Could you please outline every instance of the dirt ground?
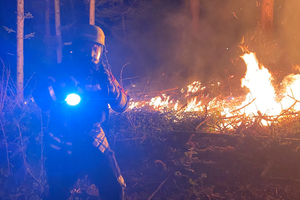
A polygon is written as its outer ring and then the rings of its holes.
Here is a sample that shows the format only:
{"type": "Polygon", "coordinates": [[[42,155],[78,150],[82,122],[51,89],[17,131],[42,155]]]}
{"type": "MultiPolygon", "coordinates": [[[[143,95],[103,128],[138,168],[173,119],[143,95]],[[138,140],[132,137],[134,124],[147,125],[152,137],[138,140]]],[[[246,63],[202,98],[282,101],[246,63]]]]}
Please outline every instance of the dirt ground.
{"type": "MultiPolygon", "coordinates": [[[[294,119],[292,125],[287,122],[289,129],[279,125],[276,130],[269,131],[270,127],[249,126],[226,133],[209,133],[204,131],[207,124],[203,124],[204,128],[198,130],[194,129],[205,120],[200,117],[185,117],[180,121],[176,121],[173,114],[164,114],[157,112],[137,111],[139,112],[128,112],[121,114],[112,114],[111,118],[104,128],[111,146],[114,151],[127,185],[126,200],[217,200],[221,199],[236,200],[244,199],[255,200],[300,200],[300,136],[297,131],[298,119],[294,119]],[[282,133],[281,135],[268,133],[282,133]]],[[[10,163],[11,171],[8,175],[7,169],[5,143],[2,143],[0,179],[0,199],[20,199],[41,200],[42,196],[47,190],[47,184],[41,162],[42,137],[37,126],[36,130],[30,129],[24,129],[23,141],[26,146],[26,154],[27,166],[22,165],[23,158],[19,146],[21,140],[17,136],[12,134],[7,138],[10,145],[10,163]]],[[[86,180],[81,180],[77,187],[93,196],[97,194],[96,190],[90,186],[86,180]]],[[[91,196],[85,196],[81,194],[73,194],[75,200],[91,199],[91,196]]],[[[8,123],[8,129],[15,133],[13,123],[8,123]]],[[[26,127],[27,120],[21,123],[26,127]]]]}
{"type": "Polygon", "coordinates": [[[164,131],[159,129],[147,135],[141,136],[132,135],[131,130],[123,131],[123,125],[114,130],[114,134],[109,137],[127,184],[126,193],[126,198],[131,200],[145,199],[188,200],[199,199],[203,200],[216,199],[247,199],[251,200],[296,199],[300,199],[300,157],[299,150],[300,141],[295,134],[292,139],[275,136],[268,136],[262,133],[244,130],[242,134],[215,134],[187,131],[164,131]]]}
{"type": "Polygon", "coordinates": [[[126,194],[128,199],[211,199],[300,199],[300,162],[298,148],[298,142],[291,142],[283,143],[274,139],[249,137],[229,136],[222,135],[214,136],[198,134],[180,133],[170,133],[170,137],[166,140],[155,144],[151,141],[145,141],[141,144],[136,141],[130,141],[125,144],[120,141],[115,144],[115,151],[127,184],[126,194]],[[188,139],[184,139],[185,135],[188,139]]]}

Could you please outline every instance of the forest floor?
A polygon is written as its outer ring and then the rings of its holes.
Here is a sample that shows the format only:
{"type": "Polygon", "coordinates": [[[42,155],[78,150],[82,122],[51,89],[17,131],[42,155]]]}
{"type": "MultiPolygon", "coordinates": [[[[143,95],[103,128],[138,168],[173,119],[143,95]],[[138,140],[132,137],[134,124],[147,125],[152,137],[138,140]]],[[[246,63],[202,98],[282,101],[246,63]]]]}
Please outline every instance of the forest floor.
{"type": "MultiPolygon", "coordinates": [[[[300,199],[300,135],[296,133],[292,135],[269,135],[269,127],[259,127],[253,124],[242,131],[236,131],[232,134],[206,133],[186,129],[183,124],[170,123],[168,114],[148,112],[129,112],[124,114],[113,115],[109,125],[110,129],[119,120],[118,126],[110,130],[110,140],[127,184],[126,197],[133,200],[144,199],[176,199],[180,200],[207,199],[271,199],[300,199]],[[139,119],[139,124],[133,123],[139,119]]],[[[199,123],[200,119],[184,119],[190,125],[199,123]]],[[[293,124],[299,123],[299,119],[295,119],[293,124]]]]}
{"type": "MultiPolygon", "coordinates": [[[[126,200],[217,200],[221,199],[236,200],[248,199],[253,200],[295,200],[300,199],[300,119],[299,112],[294,112],[293,109],[283,111],[281,115],[272,118],[259,114],[254,120],[244,115],[237,115],[233,118],[224,118],[217,109],[203,112],[183,112],[179,114],[175,111],[157,111],[147,106],[142,108],[130,110],[120,114],[112,112],[110,119],[103,127],[112,149],[115,151],[116,157],[127,185],[125,192],[126,200]],[[268,120],[268,125],[263,125],[261,120],[268,120]]],[[[47,184],[44,167],[45,158],[43,153],[44,143],[43,139],[45,119],[34,102],[27,100],[22,104],[1,97],[0,116],[0,199],[25,200],[41,200],[43,194],[47,193],[47,184]]],[[[85,180],[80,180],[74,187],[73,194],[74,200],[89,199],[97,194],[96,189],[85,180]],[[84,197],[79,193],[85,190],[89,197],[84,197]]]]}
{"type": "MultiPolygon", "coordinates": [[[[174,112],[163,113],[145,109],[144,110],[130,111],[120,114],[112,113],[111,119],[103,126],[112,148],[116,152],[116,157],[127,185],[126,192],[126,199],[130,200],[159,199],[171,200],[247,199],[251,200],[280,199],[300,199],[300,137],[298,127],[300,123],[300,118],[296,117],[284,126],[261,126],[255,123],[231,132],[215,133],[203,132],[208,123],[202,123],[206,119],[202,116],[195,117],[186,112],[187,116],[178,121],[174,120],[174,112]],[[201,122],[204,128],[195,129],[201,122]]],[[[23,120],[17,122],[23,132],[18,132],[18,126],[13,126],[16,120],[9,121],[11,115],[7,116],[4,130],[8,130],[12,132],[6,132],[6,141],[2,137],[1,150],[0,199],[25,199],[36,200],[41,199],[43,193],[47,192],[47,184],[41,161],[45,158],[41,155],[42,139],[39,127],[28,129],[30,123],[39,123],[36,113],[31,109],[25,109],[21,112],[17,109],[23,120]],[[9,148],[8,154],[6,154],[6,142],[9,148]],[[7,161],[11,162],[7,171],[7,161]]],[[[93,196],[98,192],[83,180],[77,183],[81,191],[85,190],[89,194],[93,196]]],[[[80,198],[81,194],[74,194],[74,199],[91,199],[89,198],[80,198]]]]}

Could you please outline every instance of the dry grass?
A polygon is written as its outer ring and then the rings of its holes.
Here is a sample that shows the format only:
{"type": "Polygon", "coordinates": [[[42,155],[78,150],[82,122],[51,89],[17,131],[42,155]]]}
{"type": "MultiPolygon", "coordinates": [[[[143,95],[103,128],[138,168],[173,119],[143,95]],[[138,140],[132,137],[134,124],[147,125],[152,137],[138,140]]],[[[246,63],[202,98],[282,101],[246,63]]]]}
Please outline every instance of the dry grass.
{"type": "Polygon", "coordinates": [[[44,192],[45,182],[44,174],[43,139],[42,118],[41,111],[31,99],[19,100],[16,95],[16,88],[11,76],[9,69],[5,68],[3,61],[2,74],[0,82],[0,130],[1,134],[0,153],[1,158],[0,167],[1,172],[0,176],[1,182],[0,196],[4,199],[24,199],[28,198],[35,199],[39,199],[40,194],[44,192]]]}

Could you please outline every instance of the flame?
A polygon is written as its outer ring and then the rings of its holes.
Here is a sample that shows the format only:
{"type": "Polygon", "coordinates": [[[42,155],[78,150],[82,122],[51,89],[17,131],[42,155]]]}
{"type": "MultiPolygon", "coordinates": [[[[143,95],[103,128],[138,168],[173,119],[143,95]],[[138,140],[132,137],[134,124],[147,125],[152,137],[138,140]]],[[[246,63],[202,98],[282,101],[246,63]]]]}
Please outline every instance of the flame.
{"type": "MultiPolygon", "coordinates": [[[[267,116],[278,115],[284,110],[290,108],[294,104],[296,99],[300,99],[300,93],[299,89],[300,83],[300,75],[292,75],[287,76],[281,84],[285,92],[280,94],[283,99],[279,100],[279,95],[277,95],[273,86],[271,82],[273,80],[272,76],[268,70],[264,66],[260,66],[254,53],[249,53],[242,56],[247,66],[247,71],[246,75],[242,80],[242,87],[247,87],[250,91],[247,95],[245,100],[242,104],[242,106],[246,105],[254,100],[253,104],[245,107],[245,113],[248,115],[254,115],[260,112],[261,113],[267,115],[267,116]]],[[[294,109],[298,112],[300,109],[300,104],[295,104],[294,109]]]]}
{"type": "Polygon", "coordinates": [[[201,101],[198,102],[197,99],[197,97],[192,98],[190,101],[189,101],[185,110],[186,112],[191,111],[189,112],[194,111],[203,111],[203,108],[201,104],[201,101]]]}
{"type": "Polygon", "coordinates": [[[206,89],[204,88],[206,87],[201,88],[201,82],[197,81],[194,81],[194,82],[186,87],[188,88],[187,91],[188,95],[190,93],[195,93],[199,91],[200,90],[206,89]]]}
{"type": "MultiPolygon", "coordinates": [[[[294,111],[300,111],[300,105],[296,99],[300,99],[300,90],[298,89],[300,85],[300,74],[296,75],[292,74],[286,77],[281,84],[281,92],[278,96],[272,84],[273,79],[271,73],[264,66],[260,65],[256,57],[255,53],[247,53],[240,57],[242,57],[246,64],[247,70],[245,77],[241,81],[241,87],[245,87],[249,89],[249,93],[242,98],[237,98],[231,97],[227,99],[221,99],[215,98],[207,103],[204,103],[203,92],[206,88],[199,81],[195,81],[186,87],[186,89],[183,88],[177,93],[186,99],[186,104],[175,98],[164,94],[154,97],[149,101],[134,101],[130,103],[129,109],[138,109],[146,106],[162,112],[169,111],[176,111],[178,116],[182,112],[193,112],[204,111],[205,106],[208,110],[219,109],[223,117],[232,117],[236,113],[251,117],[261,115],[272,117],[280,115],[284,110],[289,109],[293,106],[294,111]]],[[[219,81],[215,84],[211,84],[211,86],[218,87],[222,85],[219,81]]],[[[263,125],[267,125],[268,121],[262,120],[263,125]]]]}
{"type": "MultiPolygon", "coordinates": [[[[283,109],[287,109],[292,105],[294,104],[295,100],[300,100],[300,89],[299,91],[300,83],[300,76],[299,74],[295,75],[293,74],[291,74],[284,78],[282,85],[283,85],[285,92],[285,94],[281,102],[283,106],[283,109]]],[[[298,103],[296,103],[294,107],[295,112],[300,110],[300,104],[298,103]]]]}
{"type": "Polygon", "coordinates": [[[161,95],[164,97],[164,101],[160,96],[152,98],[149,104],[149,105],[155,107],[153,108],[162,109],[168,107],[169,102],[169,98],[171,97],[164,95],[166,94],[161,95]]]}
{"type": "Polygon", "coordinates": [[[245,108],[245,113],[248,115],[254,114],[258,112],[265,114],[272,115],[278,115],[281,111],[281,107],[280,103],[276,102],[276,96],[274,88],[271,83],[272,77],[268,70],[263,66],[259,66],[259,64],[254,53],[250,53],[242,56],[247,66],[247,72],[245,76],[242,80],[242,87],[246,87],[251,91],[247,95],[245,100],[242,105],[243,106],[249,103],[254,99],[254,103],[250,105],[245,108]]]}

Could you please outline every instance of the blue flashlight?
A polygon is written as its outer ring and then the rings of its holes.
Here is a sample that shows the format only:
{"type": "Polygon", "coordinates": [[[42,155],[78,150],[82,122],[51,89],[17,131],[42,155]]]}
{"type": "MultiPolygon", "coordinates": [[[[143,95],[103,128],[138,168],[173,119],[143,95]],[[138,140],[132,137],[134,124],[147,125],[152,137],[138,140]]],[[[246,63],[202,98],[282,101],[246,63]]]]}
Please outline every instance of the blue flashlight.
{"type": "Polygon", "coordinates": [[[79,104],[81,100],[81,97],[77,94],[73,93],[68,95],[67,96],[65,100],[66,101],[68,105],[74,106],[79,104]]]}

